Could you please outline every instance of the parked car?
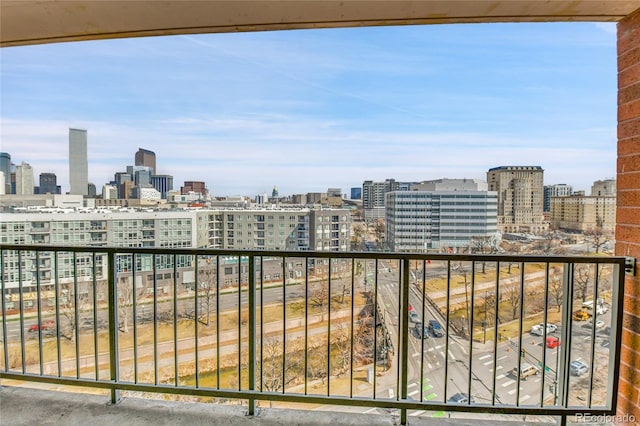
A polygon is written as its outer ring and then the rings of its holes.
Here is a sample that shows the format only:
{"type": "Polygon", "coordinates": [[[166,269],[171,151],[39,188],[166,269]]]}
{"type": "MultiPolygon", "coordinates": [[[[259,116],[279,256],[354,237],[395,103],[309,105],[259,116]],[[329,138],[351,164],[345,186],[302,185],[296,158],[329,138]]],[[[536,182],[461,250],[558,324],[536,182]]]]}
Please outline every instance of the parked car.
{"type": "Polygon", "coordinates": [[[429,330],[435,338],[436,337],[443,337],[445,333],[440,323],[436,320],[431,319],[433,320],[429,320],[428,325],[429,330]]]}
{"type": "Polygon", "coordinates": [[[429,332],[427,327],[425,324],[424,326],[422,322],[417,322],[414,327],[417,336],[422,338],[425,339],[429,337],[429,332]]]}
{"type": "MultiPolygon", "coordinates": [[[[535,325],[531,328],[530,333],[534,335],[541,336],[544,334],[544,329],[545,325],[544,323],[540,323],[540,324],[535,325]]],[[[546,326],[546,333],[548,334],[553,333],[557,331],[557,327],[555,324],[551,323],[547,323],[546,326]]]]}
{"type": "MultiPolygon", "coordinates": [[[[596,320],[595,323],[595,328],[598,329],[602,328],[605,324],[604,321],[600,320],[596,320]]],[[[585,327],[592,328],[593,328],[594,324],[594,321],[592,320],[585,324],[585,327]]]]}
{"type": "MultiPolygon", "coordinates": [[[[540,371],[536,366],[526,363],[522,363],[519,376],[521,381],[522,380],[526,381],[530,375],[538,375],[540,371]]],[[[512,375],[517,378],[518,376],[518,367],[515,367],[511,372],[512,375]]]]}
{"type": "Polygon", "coordinates": [[[446,401],[450,403],[464,404],[471,403],[475,403],[473,396],[469,396],[468,394],[464,393],[457,393],[453,395],[446,401]]]}
{"type": "Polygon", "coordinates": [[[38,324],[33,324],[29,326],[28,331],[31,332],[36,332],[40,330],[43,331],[50,330],[55,328],[55,322],[52,320],[45,320],[38,324]]]}
{"type": "Polygon", "coordinates": [[[409,319],[410,321],[415,323],[420,322],[420,320],[419,316],[415,310],[411,310],[410,312],[409,310],[409,319]]]}
{"type": "Polygon", "coordinates": [[[573,319],[577,321],[582,321],[586,320],[590,318],[590,314],[584,310],[578,310],[573,313],[573,319]]]}
{"type": "Polygon", "coordinates": [[[551,348],[555,348],[559,346],[560,344],[560,339],[554,336],[548,336],[546,339],[546,347],[551,348]]]}
{"type": "Polygon", "coordinates": [[[587,372],[588,370],[588,365],[582,361],[580,360],[575,360],[570,363],[570,372],[571,374],[576,376],[580,376],[587,372]]]}

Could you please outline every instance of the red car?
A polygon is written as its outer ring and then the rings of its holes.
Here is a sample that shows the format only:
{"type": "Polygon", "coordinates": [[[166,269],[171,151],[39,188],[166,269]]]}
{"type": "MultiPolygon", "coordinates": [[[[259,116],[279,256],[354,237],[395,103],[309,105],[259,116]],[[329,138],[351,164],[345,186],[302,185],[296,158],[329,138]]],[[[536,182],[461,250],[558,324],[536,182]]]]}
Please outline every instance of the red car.
{"type": "Polygon", "coordinates": [[[45,331],[46,330],[53,329],[55,326],[55,322],[52,320],[46,320],[38,324],[34,324],[30,325],[28,331],[31,332],[35,332],[39,330],[45,331]]]}
{"type": "Polygon", "coordinates": [[[556,337],[552,336],[550,336],[546,338],[546,346],[549,348],[555,348],[559,346],[560,344],[560,339],[556,337]]]}

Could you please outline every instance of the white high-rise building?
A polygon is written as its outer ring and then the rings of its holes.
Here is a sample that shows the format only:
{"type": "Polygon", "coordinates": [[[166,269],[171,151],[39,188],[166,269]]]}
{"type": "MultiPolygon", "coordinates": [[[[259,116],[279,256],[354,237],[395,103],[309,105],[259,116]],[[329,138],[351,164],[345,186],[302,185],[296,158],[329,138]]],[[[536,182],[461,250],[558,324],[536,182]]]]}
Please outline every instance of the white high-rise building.
{"type": "Polygon", "coordinates": [[[16,167],[16,195],[34,195],[34,177],[33,168],[27,163],[24,162],[16,167]]]}
{"type": "Polygon", "coordinates": [[[70,194],[79,195],[88,195],[88,168],[87,145],[87,131],[83,130],[69,128],[69,168],[70,190],[70,194]]]}
{"type": "Polygon", "coordinates": [[[393,191],[386,194],[385,206],[386,216],[386,245],[391,251],[406,252],[426,252],[426,251],[470,246],[475,238],[489,239],[497,237],[497,193],[493,191],[486,191],[486,185],[480,181],[447,179],[425,183],[432,190],[393,191]],[[437,188],[447,188],[442,190],[437,188]]]}

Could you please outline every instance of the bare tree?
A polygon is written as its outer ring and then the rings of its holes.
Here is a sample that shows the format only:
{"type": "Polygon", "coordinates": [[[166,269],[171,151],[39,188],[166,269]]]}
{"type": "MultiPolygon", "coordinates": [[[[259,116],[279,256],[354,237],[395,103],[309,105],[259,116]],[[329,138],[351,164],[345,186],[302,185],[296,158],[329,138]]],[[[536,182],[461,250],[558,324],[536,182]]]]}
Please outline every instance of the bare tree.
{"type": "Polygon", "coordinates": [[[385,237],[386,229],[385,224],[383,219],[379,219],[375,221],[374,226],[374,233],[375,241],[379,249],[383,248],[384,246],[385,237]]]}
{"type": "Polygon", "coordinates": [[[588,265],[582,264],[577,266],[576,265],[574,276],[574,291],[576,296],[581,299],[582,302],[586,301],[587,296],[590,283],[591,279],[591,267],[588,265]]]}
{"type": "Polygon", "coordinates": [[[336,370],[336,374],[339,375],[348,370],[351,364],[351,349],[350,328],[343,322],[337,325],[336,330],[332,332],[332,346],[336,349],[337,360],[341,363],[338,365],[331,366],[336,370]]]}
{"type": "MultiPolygon", "coordinates": [[[[203,268],[199,273],[199,277],[200,283],[196,283],[197,287],[199,301],[201,309],[199,315],[198,321],[205,325],[210,325],[210,318],[217,296],[217,274],[215,269],[211,268],[203,268]]],[[[210,259],[207,259],[206,263],[210,265],[210,259]]]]}
{"type": "Polygon", "coordinates": [[[563,277],[559,269],[560,268],[554,268],[550,271],[549,282],[549,290],[550,296],[549,302],[554,304],[557,308],[558,312],[560,312],[562,307],[564,286],[563,281],[563,277]]]}
{"type": "Polygon", "coordinates": [[[360,250],[362,249],[362,245],[364,241],[366,233],[366,229],[364,225],[362,224],[358,224],[354,226],[353,231],[352,242],[354,251],[355,250],[360,250]]]}
{"type": "Polygon", "coordinates": [[[595,252],[598,253],[603,246],[607,245],[610,241],[609,235],[604,231],[603,226],[603,220],[600,216],[596,216],[596,224],[595,228],[590,229],[585,232],[585,239],[587,239],[594,248],[595,252]]]}
{"type": "Polygon", "coordinates": [[[505,286],[501,292],[509,303],[511,310],[511,319],[514,320],[519,317],[520,305],[522,301],[519,285],[512,285],[510,286],[505,286]]]}
{"type": "Polygon", "coordinates": [[[309,301],[312,305],[317,307],[323,310],[328,303],[328,288],[329,284],[326,282],[318,282],[313,284],[312,283],[309,293],[309,301]]]}
{"type": "Polygon", "coordinates": [[[278,337],[273,336],[265,339],[262,348],[262,364],[258,364],[258,377],[264,390],[268,392],[275,392],[282,391],[285,386],[290,384],[299,379],[298,374],[292,374],[300,370],[301,365],[300,360],[300,349],[298,344],[294,344],[287,337],[287,352],[286,357],[283,351],[283,341],[278,337]]]}
{"type": "Polygon", "coordinates": [[[84,282],[68,283],[60,284],[58,297],[59,309],[60,314],[65,323],[64,325],[58,324],[61,336],[73,341],[77,337],[75,332],[78,319],[76,315],[76,310],[79,314],[88,307],[89,295],[88,283],[84,282]]]}

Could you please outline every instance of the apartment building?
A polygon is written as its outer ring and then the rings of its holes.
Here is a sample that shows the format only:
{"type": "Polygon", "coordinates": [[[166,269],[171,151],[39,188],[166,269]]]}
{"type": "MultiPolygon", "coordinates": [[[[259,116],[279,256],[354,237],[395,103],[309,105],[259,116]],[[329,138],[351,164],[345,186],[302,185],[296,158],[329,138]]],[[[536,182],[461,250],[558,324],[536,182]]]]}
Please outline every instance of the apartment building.
{"type": "Polygon", "coordinates": [[[573,188],[571,185],[563,184],[555,184],[551,185],[544,185],[543,208],[543,212],[547,213],[551,211],[551,197],[568,196],[573,195],[573,188]]]}
{"type": "Polygon", "coordinates": [[[487,238],[494,237],[497,233],[497,195],[494,191],[478,190],[452,190],[453,179],[443,185],[448,190],[437,190],[438,183],[432,185],[436,190],[404,191],[394,191],[386,194],[386,245],[391,251],[408,252],[424,252],[432,250],[450,249],[470,246],[472,239],[480,237],[487,238]]]}
{"type": "Polygon", "coordinates": [[[498,200],[498,229],[503,232],[524,232],[539,233],[547,230],[547,225],[543,219],[544,199],[543,170],[540,166],[500,166],[489,170],[487,174],[488,190],[497,192],[498,200]]]}
{"type": "Polygon", "coordinates": [[[363,182],[362,191],[363,208],[364,214],[364,219],[368,221],[386,218],[385,217],[385,194],[392,191],[411,190],[411,183],[399,182],[394,179],[387,179],[383,182],[375,182],[368,180],[363,182]]]}
{"type": "Polygon", "coordinates": [[[615,229],[616,209],[616,195],[611,195],[599,196],[574,195],[565,197],[551,197],[551,217],[550,221],[553,228],[579,232],[584,232],[594,230],[599,230],[613,233],[615,229]]]}
{"type": "Polygon", "coordinates": [[[347,251],[350,243],[350,215],[348,209],[314,208],[296,208],[250,209],[228,209],[204,212],[207,216],[209,237],[208,246],[214,248],[226,249],[263,250],[318,250],[347,251]],[[333,225],[338,225],[337,234],[333,225]]]}

